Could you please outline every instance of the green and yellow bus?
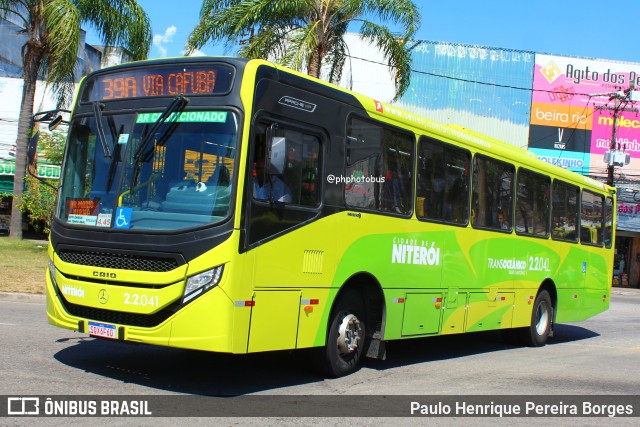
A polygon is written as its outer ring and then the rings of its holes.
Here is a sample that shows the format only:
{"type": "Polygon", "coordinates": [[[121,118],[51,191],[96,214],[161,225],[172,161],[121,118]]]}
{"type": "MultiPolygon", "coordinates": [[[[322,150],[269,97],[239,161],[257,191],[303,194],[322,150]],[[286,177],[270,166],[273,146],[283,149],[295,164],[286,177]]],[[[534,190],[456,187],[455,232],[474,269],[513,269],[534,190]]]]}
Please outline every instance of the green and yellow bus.
{"type": "Polygon", "coordinates": [[[460,127],[444,125],[262,60],[199,57],[137,62],[93,72],[81,81],[72,113],[55,217],[51,226],[47,280],[47,313],[50,324],[113,340],[237,354],[311,347],[328,375],[341,376],[356,370],[363,356],[384,358],[386,341],[498,329],[530,346],[544,346],[555,322],[580,321],[608,309],[612,273],[615,189],[596,181],[544,163],[519,148],[460,127]]]}

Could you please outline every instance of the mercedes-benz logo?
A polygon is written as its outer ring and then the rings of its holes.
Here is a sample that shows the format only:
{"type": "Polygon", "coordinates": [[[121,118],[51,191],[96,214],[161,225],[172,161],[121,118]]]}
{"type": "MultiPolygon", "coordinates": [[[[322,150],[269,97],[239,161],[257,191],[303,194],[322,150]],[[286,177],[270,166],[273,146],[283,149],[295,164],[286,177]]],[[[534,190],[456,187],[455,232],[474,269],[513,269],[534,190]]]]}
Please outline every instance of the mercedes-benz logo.
{"type": "Polygon", "coordinates": [[[109,299],[109,295],[107,290],[105,289],[101,289],[99,292],[98,297],[98,301],[102,304],[106,304],[109,299]]]}

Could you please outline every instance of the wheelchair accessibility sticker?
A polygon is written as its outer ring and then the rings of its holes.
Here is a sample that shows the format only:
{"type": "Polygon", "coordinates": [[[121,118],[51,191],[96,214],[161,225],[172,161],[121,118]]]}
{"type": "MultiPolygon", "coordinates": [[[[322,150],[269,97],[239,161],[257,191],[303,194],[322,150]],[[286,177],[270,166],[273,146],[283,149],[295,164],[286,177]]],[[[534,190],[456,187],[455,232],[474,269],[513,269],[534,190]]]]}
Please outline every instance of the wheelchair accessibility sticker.
{"type": "Polygon", "coordinates": [[[126,229],[130,228],[131,217],[132,213],[132,208],[124,207],[117,207],[115,217],[113,222],[114,228],[124,228],[126,229]]]}

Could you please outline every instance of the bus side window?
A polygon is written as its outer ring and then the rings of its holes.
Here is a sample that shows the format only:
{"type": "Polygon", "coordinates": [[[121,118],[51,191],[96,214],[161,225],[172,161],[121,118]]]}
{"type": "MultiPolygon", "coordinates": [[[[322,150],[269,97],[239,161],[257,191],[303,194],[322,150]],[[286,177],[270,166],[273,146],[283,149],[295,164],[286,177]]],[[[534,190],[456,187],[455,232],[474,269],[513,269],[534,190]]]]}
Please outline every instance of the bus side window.
{"type": "Polygon", "coordinates": [[[415,144],[413,134],[403,132],[385,125],[355,117],[349,120],[347,129],[346,164],[346,172],[344,177],[340,177],[338,184],[344,183],[344,197],[347,206],[397,214],[408,215],[412,209],[412,184],[413,156],[415,144]]]}
{"type": "Polygon", "coordinates": [[[550,185],[550,178],[544,175],[520,168],[518,174],[516,209],[516,233],[523,234],[539,237],[549,237],[549,223],[550,209],[549,205],[550,185]]]}
{"type": "Polygon", "coordinates": [[[475,155],[473,162],[472,199],[472,225],[477,228],[486,228],[496,230],[511,231],[513,222],[513,183],[515,174],[513,165],[481,155],[475,155]],[[499,212],[503,215],[503,223],[499,223],[499,212]],[[506,224],[507,228],[502,227],[506,224]]]}
{"type": "Polygon", "coordinates": [[[601,246],[603,244],[604,208],[604,197],[598,194],[583,189],[582,194],[580,230],[581,243],[601,246]]]}
{"type": "Polygon", "coordinates": [[[285,182],[292,191],[292,204],[309,207],[318,207],[320,200],[319,185],[318,185],[320,144],[319,140],[316,136],[298,132],[290,132],[287,137],[286,158],[283,176],[285,182]]]}
{"type": "Polygon", "coordinates": [[[607,196],[605,206],[605,219],[604,240],[606,248],[611,248],[612,244],[613,228],[613,208],[614,210],[613,199],[607,196]]]}
{"type": "Polygon", "coordinates": [[[252,244],[276,235],[286,230],[291,229],[315,216],[321,201],[321,189],[319,174],[321,166],[321,145],[319,136],[283,123],[258,123],[254,129],[253,145],[252,149],[253,155],[249,165],[251,173],[247,185],[250,190],[251,198],[248,243],[252,244]]]}
{"type": "Polygon", "coordinates": [[[575,186],[556,179],[552,185],[552,216],[551,231],[553,239],[574,242],[578,242],[578,235],[576,231],[576,220],[579,216],[579,188],[575,186]]]}
{"type": "Polygon", "coordinates": [[[430,138],[422,137],[419,144],[418,178],[417,182],[416,209],[418,219],[441,221],[464,225],[468,224],[469,212],[469,188],[470,152],[430,138]]]}
{"type": "Polygon", "coordinates": [[[320,142],[318,137],[304,132],[285,128],[279,126],[276,137],[281,138],[285,145],[283,152],[285,157],[281,177],[291,192],[291,204],[308,207],[317,207],[320,201],[320,197],[318,181],[320,142]]]}

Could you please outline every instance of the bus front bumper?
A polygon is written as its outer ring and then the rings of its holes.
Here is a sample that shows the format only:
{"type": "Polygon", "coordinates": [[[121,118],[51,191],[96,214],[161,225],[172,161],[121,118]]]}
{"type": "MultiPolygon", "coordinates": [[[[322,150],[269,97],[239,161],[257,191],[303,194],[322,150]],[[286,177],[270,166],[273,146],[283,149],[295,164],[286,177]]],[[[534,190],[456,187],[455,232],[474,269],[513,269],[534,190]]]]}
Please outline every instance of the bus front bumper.
{"type": "MultiPolygon", "coordinates": [[[[250,318],[250,310],[239,309],[220,287],[214,288],[180,308],[166,319],[157,325],[148,327],[136,326],[115,322],[106,322],[86,316],[72,315],[65,306],[66,303],[47,271],[46,275],[47,297],[47,310],[48,322],[55,326],[81,332],[88,333],[90,324],[102,324],[108,328],[114,327],[116,332],[114,339],[133,342],[224,353],[246,353],[250,318]]],[[[127,313],[122,313],[125,320],[127,313]]]]}

